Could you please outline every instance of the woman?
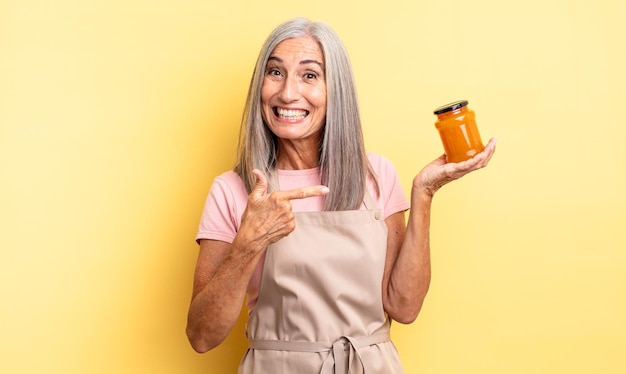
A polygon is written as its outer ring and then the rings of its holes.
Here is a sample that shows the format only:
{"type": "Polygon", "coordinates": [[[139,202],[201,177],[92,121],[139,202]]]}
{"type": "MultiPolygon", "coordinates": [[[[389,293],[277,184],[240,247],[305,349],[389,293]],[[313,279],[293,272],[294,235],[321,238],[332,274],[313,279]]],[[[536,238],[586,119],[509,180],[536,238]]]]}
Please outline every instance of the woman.
{"type": "Polygon", "coordinates": [[[235,169],[216,178],[207,199],[198,235],[200,251],[195,273],[193,295],[188,317],[187,335],[195,351],[205,352],[220,344],[233,328],[245,299],[250,312],[246,333],[250,346],[240,366],[239,373],[402,373],[402,368],[396,350],[388,336],[391,320],[409,324],[417,317],[428,289],[430,280],[429,239],[430,210],[433,195],[442,185],[487,165],[495,150],[495,140],[490,141],[484,151],[470,160],[456,164],[446,163],[444,155],[426,166],[413,180],[410,204],[404,195],[393,165],[381,156],[365,152],[353,78],[347,53],[336,34],[327,25],[302,19],[294,19],[282,24],[271,33],[262,49],[252,78],[242,125],[238,162],[235,169]],[[408,223],[404,213],[410,208],[408,223]]]}

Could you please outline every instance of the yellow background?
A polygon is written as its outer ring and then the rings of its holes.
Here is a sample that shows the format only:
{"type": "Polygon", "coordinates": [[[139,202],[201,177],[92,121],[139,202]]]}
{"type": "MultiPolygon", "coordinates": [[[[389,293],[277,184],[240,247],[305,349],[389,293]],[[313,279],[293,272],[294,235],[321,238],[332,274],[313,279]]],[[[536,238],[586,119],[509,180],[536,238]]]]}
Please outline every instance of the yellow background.
{"type": "Polygon", "coordinates": [[[197,247],[193,241],[204,200],[213,177],[232,166],[241,111],[255,58],[268,31],[293,15],[325,20],[338,31],[351,53],[361,101],[367,148],[390,158],[398,168],[406,192],[419,168],[443,152],[433,122],[432,108],[460,98],[470,99],[484,140],[496,135],[499,147],[490,167],[442,189],[434,201],[432,231],[433,283],[420,317],[412,326],[394,325],[393,335],[408,373],[626,373],[626,205],[624,91],[626,2],[616,0],[436,1],[292,1],[2,0],[0,8],[0,373],[233,373],[245,347],[242,322],[222,346],[204,355],[195,354],[187,342],[184,331],[197,247]]]}

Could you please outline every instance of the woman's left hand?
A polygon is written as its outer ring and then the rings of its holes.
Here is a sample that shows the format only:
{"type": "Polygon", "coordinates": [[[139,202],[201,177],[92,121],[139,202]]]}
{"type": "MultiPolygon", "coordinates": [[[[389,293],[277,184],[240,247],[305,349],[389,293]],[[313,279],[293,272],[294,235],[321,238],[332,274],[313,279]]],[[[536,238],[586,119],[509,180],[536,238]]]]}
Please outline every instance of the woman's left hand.
{"type": "Polygon", "coordinates": [[[457,163],[446,163],[446,158],[445,154],[436,159],[424,167],[414,179],[413,184],[413,189],[423,190],[431,196],[443,186],[452,181],[458,179],[471,172],[486,167],[495,151],[496,139],[492,138],[481,153],[468,160],[457,163]]]}

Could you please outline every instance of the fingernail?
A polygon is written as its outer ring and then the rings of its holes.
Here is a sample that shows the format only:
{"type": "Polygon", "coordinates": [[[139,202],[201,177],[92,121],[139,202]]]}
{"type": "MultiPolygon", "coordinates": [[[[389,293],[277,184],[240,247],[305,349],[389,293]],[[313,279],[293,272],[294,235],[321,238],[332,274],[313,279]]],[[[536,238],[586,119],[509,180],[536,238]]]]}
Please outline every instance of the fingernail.
{"type": "Polygon", "coordinates": [[[327,194],[329,192],[329,188],[327,187],[322,187],[320,190],[323,194],[327,194]]]}

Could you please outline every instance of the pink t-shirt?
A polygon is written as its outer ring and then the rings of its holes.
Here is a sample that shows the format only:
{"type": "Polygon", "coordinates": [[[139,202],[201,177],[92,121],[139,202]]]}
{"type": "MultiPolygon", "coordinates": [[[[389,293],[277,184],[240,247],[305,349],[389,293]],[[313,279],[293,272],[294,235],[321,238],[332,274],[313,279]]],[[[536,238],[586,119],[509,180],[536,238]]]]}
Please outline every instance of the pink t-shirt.
{"type": "MultiPolygon", "coordinates": [[[[208,195],[203,211],[196,240],[205,239],[211,239],[232,243],[241,223],[241,218],[247,204],[248,194],[239,176],[233,171],[228,171],[215,179],[208,195]]],[[[377,175],[381,194],[376,193],[373,182],[368,180],[367,188],[375,203],[376,208],[381,209],[384,219],[395,213],[409,209],[410,205],[399,181],[395,167],[389,160],[378,154],[368,153],[368,158],[374,171],[377,175]]],[[[319,168],[300,170],[278,170],[278,179],[281,191],[320,184],[319,168]]],[[[247,306],[251,312],[257,302],[264,262],[264,255],[260,260],[249,283],[247,291],[247,306]]],[[[291,200],[293,212],[314,211],[322,211],[323,197],[311,197],[304,199],[297,199],[291,200]]],[[[361,209],[366,209],[362,204],[361,209]]]]}

